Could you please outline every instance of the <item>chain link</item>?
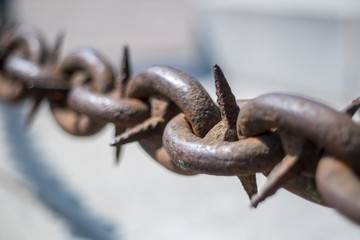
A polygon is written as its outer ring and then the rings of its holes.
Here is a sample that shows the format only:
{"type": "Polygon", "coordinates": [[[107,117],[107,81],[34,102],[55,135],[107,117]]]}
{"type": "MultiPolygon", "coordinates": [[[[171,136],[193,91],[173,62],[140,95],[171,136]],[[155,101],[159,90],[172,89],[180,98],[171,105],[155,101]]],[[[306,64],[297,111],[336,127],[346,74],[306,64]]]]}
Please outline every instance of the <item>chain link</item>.
{"type": "Polygon", "coordinates": [[[90,48],[79,49],[69,54],[64,59],[58,59],[63,37],[59,35],[54,45],[50,48],[40,33],[31,28],[2,25],[1,29],[0,44],[0,97],[5,101],[14,102],[29,98],[34,101],[26,121],[30,123],[41,101],[45,99],[49,102],[52,114],[59,125],[68,133],[78,136],[87,136],[97,133],[108,123],[113,123],[117,134],[110,145],[115,146],[117,159],[122,145],[131,142],[138,141],[143,149],[158,162],[169,170],[184,175],[202,174],[237,176],[243,185],[254,207],[281,188],[285,188],[297,195],[316,203],[332,207],[360,225],[360,125],[351,119],[360,106],[360,98],[355,100],[341,112],[328,106],[306,98],[293,95],[276,93],[266,94],[250,100],[236,100],[219,66],[215,65],[213,69],[218,100],[216,105],[198,81],[180,70],[166,66],[153,66],[132,76],[128,50],[125,46],[123,59],[117,74],[103,55],[90,48]],[[258,194],[255,173],[262,173],[269,178],[258,194]]]}

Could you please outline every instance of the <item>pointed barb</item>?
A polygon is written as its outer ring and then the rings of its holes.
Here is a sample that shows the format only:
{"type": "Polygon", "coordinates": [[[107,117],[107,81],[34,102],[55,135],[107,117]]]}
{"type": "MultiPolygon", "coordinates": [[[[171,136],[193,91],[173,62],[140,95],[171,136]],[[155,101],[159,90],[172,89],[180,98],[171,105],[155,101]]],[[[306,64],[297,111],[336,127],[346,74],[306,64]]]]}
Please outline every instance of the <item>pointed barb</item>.
{"type": "Polygon", "coordinates": [[[43,96],[37,95],[39,96],[35,96],[34,100],[31,107],[30,106],[30,110],[27,115],[25,121],[25,126],[28,127],[30,126],[33,121],[34,118],[41,103],[43,99],[43,96]]]}
{"type": "Polygon", "coordinates": [[[158,133],[159,129],[161,129],[164,122],[163,118],[157,117],[152,117],[144,122],[128,130],[117,136],[116,137],[110,144],[110,146],[116,146],[132,142],[141,140],[150,136],[154,134],[154,133],[158,133]]]}
{"type": "Polygon", "coordinates": [[[354,100],[344,109],[341,111],[347,114],[352,117],[353,117],[353,115],[357,112],[360,107],[360,97],[354,100]]]}
{"type": "Polygon", "coordinates": [[[236,127],[237,118],[240,110],[237,104],[235,97],[232,92],[230,87],[220,67],[216,63],[213,67],[214,76],[216,89],[217,100],[221,114],[222,120],[227,124],[228,128],[225,133],[224,140],[227,141],[233,141],[237,140],[236,127]]]}
{"type": "Polygon", "coordinates": [[[257,190],[256,175],[254,174],[246,176],[238,176],[238,177],[242,184],[249,198],[249,199],[256,194],[257,194],[257,190]]]}
{"type": "Polygon", "coordinates": [[[121,97],[124,96],[126,86],[131,74],[131,67],[130,63],[129,50],[128,46],[124,46],[123,51],[123,56],[121,61],[119,74],[116,80],[116,89],[120,91],[121,97]]]}
{"type": "Polygon", "coordinates": [[[50,53],[49,60],[47,60],[51,63],[55,63],[56,61],[59,57],[61,48],[62,48],[64,42],[65,36],[65,31],[60,31],[57,35],[55,39],[55,42],[53,47],[50,53]]]}
{"type": "Polygon", "coordinates": [[[119,166],[120,160],[121,146],[119,145],[120,146],[116,146],[115,158],[115,162],[117,166],[118,164],[119,166]]]}
{"type": "Polygon", "coordinates": [[[267,181],[262,188],[259,194],[252,197],[250,202],[255,209],[258,205],[258,204],[267,198],[272,195],[283,185],[290,179],[296,176],[300,167],[299,161],[300,162],[298,157],[289,155],[286,155],[282,161],[276,165],[269,175],[267,181]]]}
{"type": "MultiPolygon", "coordinates": [[[[121,145],[117,145],[116,147],[115,156],[115,161],[116,165],[118,165],[120,161],[121,147],[121,145]]],[[[115,126],[115,137],[123,133],[125,130],[124,128],[115,126]]]]}

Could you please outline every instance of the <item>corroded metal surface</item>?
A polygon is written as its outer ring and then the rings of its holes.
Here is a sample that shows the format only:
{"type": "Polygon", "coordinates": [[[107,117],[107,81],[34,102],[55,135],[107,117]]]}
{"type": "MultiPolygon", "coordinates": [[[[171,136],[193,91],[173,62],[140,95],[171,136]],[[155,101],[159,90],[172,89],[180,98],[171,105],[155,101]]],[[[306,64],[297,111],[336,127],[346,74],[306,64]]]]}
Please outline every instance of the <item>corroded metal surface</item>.
{"type": "Polygon", "coordinates": [[[355,173],[353,169],[340,160],[330,156],[325,156],[320,159],[318,166],[316,177],[317,187],[324,201],[327,205],[335,208],[344,215],[359,224],[360,224],[360,181],[359,176],[355,173]]]}
{"type": "MultiPolygon", "coordinates": [[[[27,89],[22,81],[17,81],[9,76],[8,75],[15,72],[21,75],[21,71],[16,71],[19,67],[26,73],[26,70],[36,74],[42,71],[36,66],[43,64],[47,54],[47,48],[43,37],[39,32],[32,28],[20,27],[16,30],[12,28],[5,30],[2,33],[0,43],[3,47],[1,50],[2,57],[10,60],[8,61],[2,61],[0,68],[6,68],[13,71],[2,71],[0,77],[0,93],[3,99],[10,101],[15,101],[23,99],[27,96],[27,89]],[[28,61],[22,61],[17,58],[6,58],[11,55],[22,57],[20,58],[28,61]],[[16,63],[9,64],[10,61],[16,61],[16,63]]],[[[24,76],[30,76],[27,74],[22,74],[24,76]]]]}
{"type": "Polygon", "coordinates": [[[85,48],[79,49],[59,60],[59,51],[63,37],[59,35],[52,46],[48,45],[36,30],[15,27],[7,29],[1,28],[0,43],[0,98],[10,102],[15,102],[29,97],[34,101],[26,121],[30,123],[42,99],[48,101],[56,121],[66,132],[78,136],[86,136],[98,133],[108,122],[115,126],[115,139],[109,144],[116,147],[116,157],[119,157],[121,145],[131,142],[138,141],[143,149],[160,164],[171,171],[185,175],[204,174],[234,176],[239,178],[254,207],[281,188],[285,188],[297,195],[316,203],[332,207],[360,225],[360,125],[351,119],[360,106],[360,99],[356,99],[341,112],[314,100],[289,94],[270,93],[253,99],[236,100],[226,79],[219,66],[213,66],[218,106],[216,105],[198,81],[180,70],[167,66],[153,66],[131,76],[131,69],[128,48],[124,48],[123,58],[116,76],[106,58],[93,49],[85,48]],[[269,178],[258,194],[255,173],[262,173],[269,178]]]}
{"type": "MultiPolygon", "coordinates": [[[[105,93],[112,89],[114,82],[112,70],[109,63],[98,53],[92,49],[83,48],[75,51],[68,55],[64,60],[60,62],[57,71],[57,73],[70,81],[70,85],[74,86],[79,85],[84,85],[96,92],[105,93]],[[77,78],[73,77],[76,73],[83,74],[83,75],[77,78]]],[[[92,119],[88,116],[72,110],[68,106],[65,102],[67,97],[62,98],[64,99],[57,100],[51,99],[50,104],[53,115],[58,124],[66,131],[72,134],[80,136],[86,136],[95,134],[105,126],[105,122],[99,121],[96,119],[92,119]]]]}
{"type": "Polygon", "coordinates": [[[181,71],[171,67],[165,66],[155,66],[149,68],[130,79],[126,89],[126,97],[141,98],[139,99],[147,98],[152,95],[160,95],[165,97],[176,104],[186,115],[189,120],[195,134],[202,137],[220,120],[220,115],[219,111],[205,90],[196,79],[193,78],[181,71]]]}
{"type": "Polygon", "coordinates": [[[104,122],[108,122],[117,123],[118,125],[126,128],[135,126],[150,117],[150,110],[148,105],[141,101],[137,99],[125,98],[127,99],[116,99],[108,95],[103,95],[99,93],[92,91],[85,87],[81,86],[75,86],[68,94],[67,99],[67,103],[70,108],[79,113],[84,114],[92,118],[97,119],[104,122]]]}

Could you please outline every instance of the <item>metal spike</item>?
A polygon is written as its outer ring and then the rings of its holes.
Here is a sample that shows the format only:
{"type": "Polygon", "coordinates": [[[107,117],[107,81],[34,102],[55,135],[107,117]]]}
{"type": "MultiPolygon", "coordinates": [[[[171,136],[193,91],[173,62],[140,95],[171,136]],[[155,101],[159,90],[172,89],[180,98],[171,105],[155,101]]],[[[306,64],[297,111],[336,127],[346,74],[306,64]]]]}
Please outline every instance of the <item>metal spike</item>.
{"type": "Polygon", "coordinates": [[[268,197],[272,195],[289,179],[295,177],[298,173],[299,168],[301,168],[299,158],[296,156],[286,155],[282,161],[276,165],[270,173],[266,182],[262,188],[259,194],[252,197],[251,202],[252,206],[256,208],[258,204],[264,200],[268,197]]]}
{"type": "Polygon", "coordinates": [[[256,175],[254,174],[252,175],[242,176],[238,176],[238,177],[242,184],[249,198],[249,199],[256,194],[257,194],[257,188],[256,175]]]}
{"type": "MultiPolygon", "coordinates": [[[[118,165],[120,161],[121,145],[117,145],[116,147],[115,158],[115,163],[118,165]]],[[[119,135],[125,131],[125,129],[124,128],[115,126],[115,137],[119,135]]]]}
{"type": "Polygon", "coordinates": [[[55,42],[53,47],[51,51],[48,59],[48,63],[55,63],[59,56],[61,48],[62,48],[64,42],[65,36],[65,31],[60,31],[57,35],[55,39],[55,42]]]}
{"type": "Polygon", "coordinates": [[[344,112],[350,116],[352,117],[357,111],[360,107],[360,97],[356,99],[351,102],[346,108],[341,111],[344,112]]]}
{"type": "Polygon", "coordinates": [[[116,137],[110,144],[112,146],[116,146],[136,141],[138,141],[152,135],[158,132],[160,128],[161,129],[164,122],[163,118],[159,117],[152,117],[141,123],[117,136],[116,137]]]}
{"type": "Polygon", "coordinates": [[[120,97],[123,97],[125,93],[126,86],[131,74],[131,68],[129,56],[129,50],[128,46],[124,46],[123,51],[123,55],[122,60],[120,66],[120,70],[118,75],[116,79],[115,86],[115,87],[118,91],[119,89],[120,97]]]}
{"type": "Polygon", "coordinates": [[[228,127],[224,135],[224,141],[234,141],[238,140],[236,132],[236,124],[238,115],[240,110],[236,102],[235,96],[234,96],[228,83],[220,67],[216,63],[213,67],[214,76],[216,89],[217,100],[221,114],[222,119],[228,127]]]}
{"type": "MultiPolygon", "coordinates": [[[[216,90],[217,100],[221,114],[222,120],[225,123],[226,127],[223,138],[224,141],[237,141],[238,139],[236,128],[236,124],[238,115],[240,110],[237,104],[236,99],[232,92],[230,87],[220,67],[215,64],[213,68],[215,83],[216,90]]],[[[256,192],[257,194],[256,174],[245,176],[238,176],[238,177],[250,199],[256,192]]]]}
{"type": "Polygon", "coordinates": [[[76,113],[76,119],[74,123],[75,129],[76,132],[80,132],[81,115],[83,114],[79,113],[76,112],[75,115],[76,113]]]}
{"type": "Polygon", "coordinates": [[[30,110],[27,115],[25,121],[25,126],[28,127],[29,127],[31,123],[32,123],[34,118],[41,103],[44,97],[43,95],[35,95],[34,98],[33,102],[30,108],[30,110]]]}

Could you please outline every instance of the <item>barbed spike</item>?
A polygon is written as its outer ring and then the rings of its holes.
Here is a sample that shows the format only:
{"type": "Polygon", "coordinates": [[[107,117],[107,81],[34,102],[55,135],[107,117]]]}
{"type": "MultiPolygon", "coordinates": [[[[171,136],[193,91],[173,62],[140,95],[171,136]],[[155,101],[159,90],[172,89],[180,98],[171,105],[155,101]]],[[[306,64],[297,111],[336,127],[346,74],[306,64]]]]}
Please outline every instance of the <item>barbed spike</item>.
{"type": "MultiPolygon", "coordinates": [[[[238,114],[240,110],[237,104],[236,99],[232,92],[230,87],[220,67],[216,63],[213,67],[214,78],[215,80],[216,93],[222,120],[225,124],[226,128],[223,139],[225,141],[238,141],[236,126],[238,114]]],[[[257,193],[256,174],[252,174],[250,175],[242,176],[238,176],[250,200],[253,195],[257,193]]]]}
{"type": "Polygon", "coordinates": [[[53,46],[49,54],[47,61],[49,64],[53,64],[58,60],[60,53],[61,50],[64,44],[64,41],[66,33],[65,31],[62,31],[58,32],[55,38],[55,41],[53,46]]]}
{"type": "Polygon", "coordinates": [[[37,95],[39,94],[35,95],[32,103],[30,107],[30,109],[25,119],[25,126],[28,127],[30,126],[33,121],[39,107],[43,99],[43,95],[37,95]]]}
{"type": "Polygon", "coordinates": [[[119,72],[117,78],[116,76],[115,84],[115,88],[119,91],[120,97],[122,97],[124,96],[127,83],[130,78],[131,74],[131,66],[129,54],[129,48],[126,44],[123,48],[123,55],[121,60],[119,72]]]}
{"type": "MultiPolygon", "coordinates": [[[[45,60],[45,64],[47,64],[51,65],[55,64],[58,58],[61,47],[62,47],[65,34],[65,32],[59,32],[56,37],[54,45],[49,54],[45,60]]],[[[33,103],[26,117],[25,124],[28,127],[32,122],[37,112],[38,108],[45,97],[45,93],[37,92],[36,93],[33,98],[33,103]]]]}
{"type": "Polygon", "coordinates": [[[235,136],[237,141],[236,130],[236,125],[238,114],[240,110],[236,102],[235,96],[234,96],[228,83],[220,67],[216,63],[213,67],[214,76],[216,89],[217,101],[218,102],[222,120],[228,125],[228,128],[225,134],[224,138],[234,138],[228,135],[231,133],[226,133],[229,131],[235,130],[235,134],[231,134],[235,136]]]}
{"type": "MultiPolygon", "coordinates": [[[[120,161],[121,147],[121,145],[117,145],[116,147],[115,156],[115,161],[116,165],[118,165],[120,161]]],[[[125,129],[121,127],[117,127],[115,124],[115,137],[119,135],[125,131],[125,129]]]]}
{"type": "Polygon", "coordinates": [[[238,176],[238,178],[241,182],[243,187],[249,198],[251,200],[252,197],[258,193],[257,186],[256,176],[255,174],[251,174],[251,175],[242,176],[238,176]]]}
{"type": "Polygon", "coordinates": [[[346,108],[341,111],[344,112],[350,116],[352,117],[358,110],[360,107],[360,97],[358,98],[353,100],[346,108]]]}
{"type": "Polygon", "coordinates": [[[110,146],[117,146],[136,141],[138,141],[154,134],[154,133],[158,133],[159,129],[161,129],[161,124],[165,122],[164,121],[161,117],[152,117],[141,123],[117,136],[116,137],[111,143],[110,141],[110,146]]]}
{"type": "Polygon", "coordinates": [[[282,161],[277,165],[273,169],[270,173],[266,182],[262,188],[259,194],[252,197],[250,202],[255,209],[258,205],[258,204],[267,198],[272,195],[281,187],[286,183],[288,179],[295,177],[298,173],[297,168],[298,170],[299,164],[299,158],[296,156],[286,155],[282,161]]]}

